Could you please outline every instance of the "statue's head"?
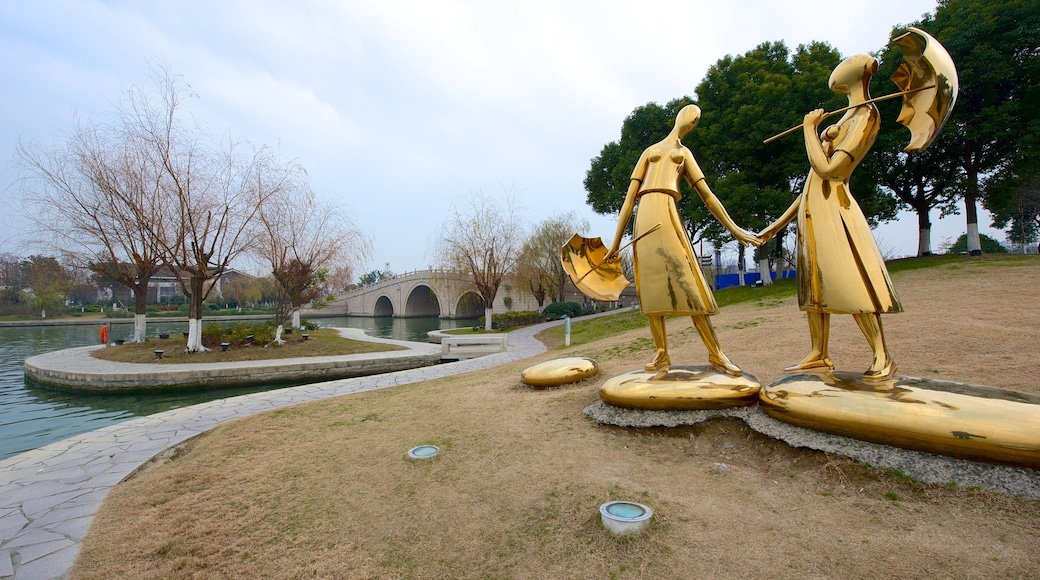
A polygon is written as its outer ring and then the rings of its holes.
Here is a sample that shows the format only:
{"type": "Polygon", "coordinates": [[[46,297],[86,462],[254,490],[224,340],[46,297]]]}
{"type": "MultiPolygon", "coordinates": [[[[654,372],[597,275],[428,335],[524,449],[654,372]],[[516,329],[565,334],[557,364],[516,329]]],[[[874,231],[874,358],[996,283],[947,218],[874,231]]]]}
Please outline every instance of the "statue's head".
{"type": "Polygon", "coordinates": [[[682,137],[695,127],[699,121],[701,114],[700,108],[696,105],[691,104],[682,108],[677,115],[675,123],[675,127],[678,131],[679,136],[682,137]]]}
{"type": "Polygon", "coordinates": [[[841,94],[849,94],[853,86],[861,85],[865,86],[871,77],[878,69],[878,62],[875,57],[864,54],[860,54],[848,58],[841,62],[833,71],[829,80],[829,86],[835,92],[841,94]]]}

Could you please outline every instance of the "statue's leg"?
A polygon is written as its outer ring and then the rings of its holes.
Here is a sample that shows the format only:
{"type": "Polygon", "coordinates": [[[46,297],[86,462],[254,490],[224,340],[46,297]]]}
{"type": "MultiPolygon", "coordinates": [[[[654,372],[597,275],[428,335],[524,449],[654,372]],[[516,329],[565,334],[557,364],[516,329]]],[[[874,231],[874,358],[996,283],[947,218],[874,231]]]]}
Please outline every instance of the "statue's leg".
{"type": "Polygon", "coordinates": [[[653,360],[645,365],[645,371],[650,372],[668,371],[670,365],[669,355],[668,357],[665,329],[665,320],[664,316],[656,315],[648,315],[648,319],[652,337],[656,348],[656,354],[653,360]]]}
{"type": "Polygon", "coordinates": [[[828,355],[829,328],[830,314],[814,310],[806,310],[809,325],[811,342],[811,351],[802,361],[795,365],[785,368],[785,372],[794,372],[810,370],[833,370],[834,366],[828,355]]]}
{"type": "Polygon", "coordinates": [[[743,371],[725,355],[720,346],[714,329],[707,315],[693,315],[692,320],[701,337],[708,352],[710,363],[720,370],[731,376],[741,376],[743,371]]]}
{"type": "Polygon", "coordinates": [[[855,320],[869,343],[873,352],[873,364],[864,374],[864,378],[880,380],[891,378],[894,374],[897,368],[888,351],[885,342],[880,317],[876,312],[867,314],[858,314],[854,315],[855,320]]]}

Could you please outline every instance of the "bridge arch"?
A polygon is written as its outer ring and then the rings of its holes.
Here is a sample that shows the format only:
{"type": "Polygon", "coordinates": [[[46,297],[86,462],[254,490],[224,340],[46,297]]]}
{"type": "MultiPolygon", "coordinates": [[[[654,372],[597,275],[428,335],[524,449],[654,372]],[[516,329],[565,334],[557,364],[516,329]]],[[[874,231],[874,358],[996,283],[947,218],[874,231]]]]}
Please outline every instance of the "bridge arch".
{"type": "Polygon", "coordinates": [[[394,308],[392,302],[386,295],[382,295],[377,299],[375,303],[373,317],[390,317],[394,316],[394,308]]]}
{"type": "Polygon", "coordinates": [[[455,318],[478,318],[485,315],[485,307],[483,299],[475,292],[470,291],[462,294],[457,301],[455,309],[455,318]]]}
{"type": "Polygon", "coordinates": [[[437,317],[441,315],[441,310],[438,298],[435,292],[428,285],[420,284],[414,287],[409,293],[405,305],[404,317],[437,317]]]}

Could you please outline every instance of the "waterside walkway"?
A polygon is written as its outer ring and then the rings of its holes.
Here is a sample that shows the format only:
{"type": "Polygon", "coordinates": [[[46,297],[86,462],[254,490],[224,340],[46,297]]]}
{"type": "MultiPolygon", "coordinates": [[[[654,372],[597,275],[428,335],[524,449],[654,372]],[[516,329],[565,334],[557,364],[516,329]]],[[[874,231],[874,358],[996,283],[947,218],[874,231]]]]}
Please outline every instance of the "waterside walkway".
{"type": "MultiPolygon", "coordinates": [[[[0,578],[31,579],[62,578],[71,569],[94,515],[110,489],[162,451],[226,422],[260,412],[309,401],[429,380],[495,366],[534,356],[545,351],[545,346],[534,338],[534,334],[561,322],[557,321],[515,330],[509,334],[509,350],[505,352],[452,363],[263,392],[215,401],[130,420],[23,453],[0,462],[0,578]]],[[[62,365],[79,373],[94,372],[93,360],[87,348],[63,351],[62,365]]],[[[167,365],[134,365],[137,376],[168,371],[167,365]]],[[[279,361],[264,361],[268,365],[276,365],[279,361]]],[[[105,368],[99,367],[95,372],[106,372],[105,368]]],[[[439,352],[440,345],[430,345],[439,352]]]]}

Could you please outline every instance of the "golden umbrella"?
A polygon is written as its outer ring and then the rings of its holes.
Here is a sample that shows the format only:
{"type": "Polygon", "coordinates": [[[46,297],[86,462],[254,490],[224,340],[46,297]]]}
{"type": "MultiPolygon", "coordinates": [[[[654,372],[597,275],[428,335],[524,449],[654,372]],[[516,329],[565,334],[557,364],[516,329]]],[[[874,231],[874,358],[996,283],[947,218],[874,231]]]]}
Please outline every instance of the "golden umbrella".
{"type": "Polygon", "coordinates": [[[948,52],[936,39],[919,29],[910,26],[907,32],[892,41],[903,51],[903,62],[891,78],[905,96],[897,121],[911,130],[912,138],[905,151],[922,151],[933,141],[951,114],[957,97],[959,81],[955,66],[948,52]]]}
{"type": "Polygon", "coordinates": [[[603,301],[618,301],[621,292],[632,283],[625,277],[621,267],[620,251],[661,227],[659,222],[618,250],[619,253],[606,260],[608,250],[599,237],[585,238],[576,233],[561,249],[561,264],[578,290],[590,298],[603,301]]]}
{"type": "MultiPolygon", "coordinates": [[[[892,41],[903,51],[903,62],[890,79],[900,88],[899,92],[870,99],[866,103],[881,101],[903,96],[903,105],[897,121],[911,130],[912,138],[905,151],[921,151],[933,141],[952,112],[958,92],[959,82],[955,66],[948,52],[935,38],[915,27],[909,27],[907,32],[892,41]]],[[[801,124],[764,140],[766,144],[801,129],[801,124]]],[[[825,113],[824,118],[845,112],[858,104],[825,113]]]]}

